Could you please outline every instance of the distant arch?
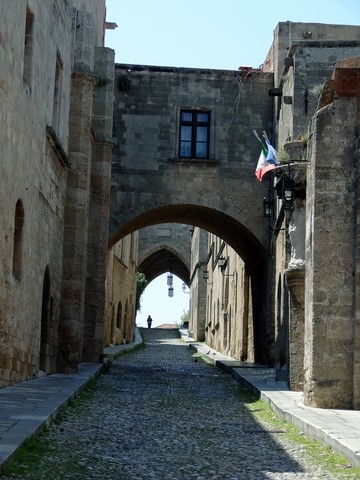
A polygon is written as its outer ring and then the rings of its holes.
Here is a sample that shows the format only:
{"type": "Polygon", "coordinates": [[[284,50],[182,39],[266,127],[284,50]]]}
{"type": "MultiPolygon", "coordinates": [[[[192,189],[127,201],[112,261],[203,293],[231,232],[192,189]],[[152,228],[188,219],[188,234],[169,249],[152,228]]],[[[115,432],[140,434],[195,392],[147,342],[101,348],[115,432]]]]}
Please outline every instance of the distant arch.
{"type": "Polygon", "coordinates": [[[189,268],[186,264],[185,259],[182,258],[180,254],[170,247],[162,245],[148,252],[146,256],[140,260],[138,270],[145,275],[146,278],[149,283],[160,275],[169,271],[181,279],[185,284],[189,284],[190,274],[189,268]]]}

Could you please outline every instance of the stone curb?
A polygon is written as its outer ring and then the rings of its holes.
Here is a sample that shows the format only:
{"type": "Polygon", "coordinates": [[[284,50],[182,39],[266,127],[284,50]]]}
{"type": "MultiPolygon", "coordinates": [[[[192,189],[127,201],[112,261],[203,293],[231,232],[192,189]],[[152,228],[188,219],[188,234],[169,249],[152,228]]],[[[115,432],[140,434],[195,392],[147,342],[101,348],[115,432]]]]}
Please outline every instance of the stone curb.
{"type": "MultiPolygon", "coordinates": [[[[72,374],[54,374],[18,383],[0,390],[0,474],[3,466],[11,460],[25,441],[39,433],[54,420],[61,409],[67,405],[70,399],[74,397],[85,387],[88,382],[99,375],[102,367],[102,363],[82,363],[78,365],[79,372],[72,374]]],[[[112,347],[105,347],[103,356],[109,361],[115,358],[122,353],[133,349],[143,342],[138,329],[135,329],[135,341],[131,343],[112,347]]]]}
{"type": "Polygon", "coordinates": [[[236,380],[254,393],[256,397],[268,403],[279,418],[293,424],[309,438],[320,442],[330,447],[334,452],[344,456],[349,459],[354,467],[360,467],[360,412],[312,408],[304,405],[302,392],[293,392],[288,390],[287,383],[275,379],[274,369],[254,364],[250,365],[245,362],[240,362],[216,352],[205,344],[195,342],[192,338],[187,338],[185,332],[181,332],[182,338],[189,344],[189,348],[194,349],[206,357],[210,363],[230,373],[236,380]]]}
{"type": "Polygon", "coordinates": [[[14,457],[17,451],[26,440],[42,431],[57,415],[60,410],[68,404],[69,400],[77,395],[91,379],[96,377],[100,372],[101,364],[83,363],[79,365],[79,373],[73,374],[55,374],[22,382],[0,390],[0,471],[2,466],[14,457]]]}

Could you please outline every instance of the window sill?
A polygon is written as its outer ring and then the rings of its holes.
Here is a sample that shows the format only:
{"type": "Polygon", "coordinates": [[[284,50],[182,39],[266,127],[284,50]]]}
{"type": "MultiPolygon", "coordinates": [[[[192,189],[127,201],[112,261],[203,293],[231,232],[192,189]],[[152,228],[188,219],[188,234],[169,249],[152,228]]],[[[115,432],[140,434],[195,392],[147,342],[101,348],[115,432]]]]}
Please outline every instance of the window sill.
{"type": "Polygon", "coordinates": [[[175,163],[183,165],[201,165],[214,166],[219,164],[220,162],[217,160],[213,158],[206,159],[194,158],[189,158],[176,157],[172,158],[168,158],[170,162],[175,163]]]}
{"type": "Polygon", "coordinates": [[[58,138],[53,127],[47,125],[46,128],[46,135],[49,142],[53,148],[61,164],[65,167],[71,166],[69,162],[68,157],[61,144],[61,143],[58,138]]]}

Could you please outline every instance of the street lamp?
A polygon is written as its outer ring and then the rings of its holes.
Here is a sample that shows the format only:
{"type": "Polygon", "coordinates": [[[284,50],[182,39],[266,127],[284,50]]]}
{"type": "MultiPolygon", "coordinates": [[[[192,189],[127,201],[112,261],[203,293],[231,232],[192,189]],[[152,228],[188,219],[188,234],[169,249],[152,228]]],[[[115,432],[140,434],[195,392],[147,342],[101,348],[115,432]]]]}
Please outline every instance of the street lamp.
{"type": "Polygon", "coordinates": [[[182,285],[182,289],[184,293],[189,294],[190,292],[191,291],[186,291],[186,285],[183,281],[182,285]]]}

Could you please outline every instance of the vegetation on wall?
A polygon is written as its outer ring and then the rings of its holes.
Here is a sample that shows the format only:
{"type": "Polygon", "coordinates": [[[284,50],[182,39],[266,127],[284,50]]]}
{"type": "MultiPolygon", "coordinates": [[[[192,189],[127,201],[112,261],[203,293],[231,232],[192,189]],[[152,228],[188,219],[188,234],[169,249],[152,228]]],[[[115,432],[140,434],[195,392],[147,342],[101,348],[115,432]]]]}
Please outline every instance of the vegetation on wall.
{"type": "Polygon", "coordinates": [[[131,85],[131,80],[126,76],[122,76],[120,77],[119,77],[117,85],[120,92],[126,92],[130,91],[131,85]]]}
{"type": "Polygon", "coordinates": [[[148,283],[144,274],[142,273],[137,272],[136,275],[137,288],[136,289],[136,312],[141,311],[141,297],[148,283]]]}
{"type": "Polygon", "coordinates": [[[187,311],[183,310],[183,314],[181,315],[180,320],[179,322],[176,322],[177,327],[180,328],[188,328],[189,324],[190,316],[190,310],[187,311]]]}

